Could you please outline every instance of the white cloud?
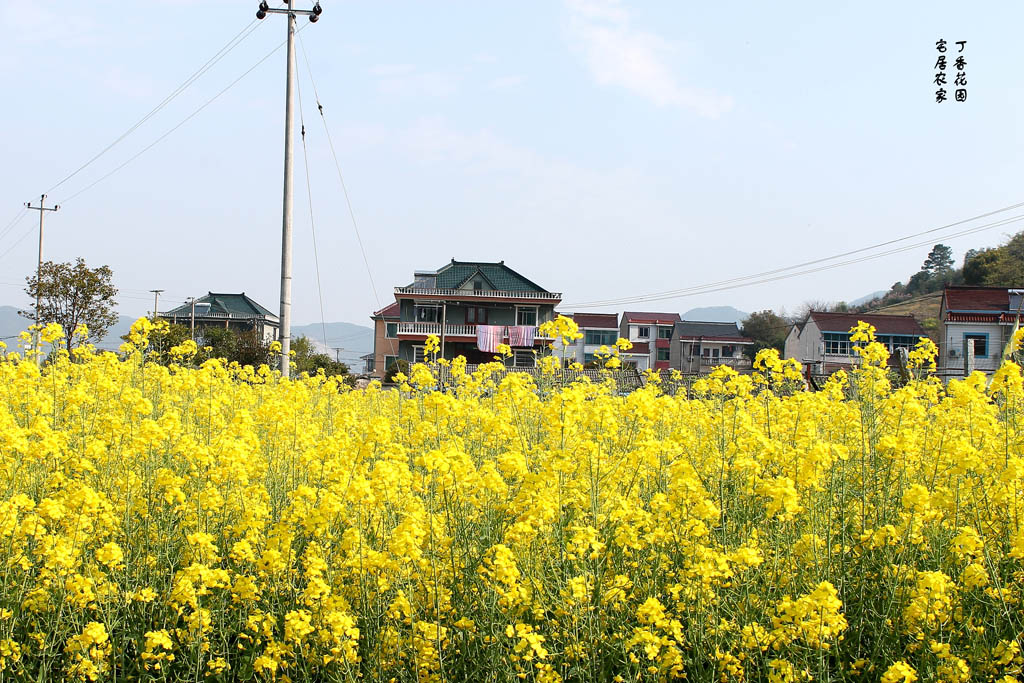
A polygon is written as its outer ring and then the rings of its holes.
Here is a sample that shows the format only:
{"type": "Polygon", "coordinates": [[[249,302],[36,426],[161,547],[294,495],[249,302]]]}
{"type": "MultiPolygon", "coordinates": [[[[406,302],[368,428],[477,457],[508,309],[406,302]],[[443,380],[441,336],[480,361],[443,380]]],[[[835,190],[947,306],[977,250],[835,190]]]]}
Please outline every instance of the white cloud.
{"type": "Polygon", "coordinates": [[[392,65],[379,65],[370,69],[370,73],[377,78],[377,87],[381,92],[393,95],[419,97],[428,96],[438,97],[450,95],[456,91],[458,86],[458,79],[452,75],[437,71],[421,71],[417,66],[408,64],[394,64],[392,65]]]}
{"type": "Polygon", "coordinates": [[[661,106],[674,106],[688,109],[704,117],[716,118],[731,109],[733,103],[731,97],[679,84],[665,57],[674,51],[674,46],[657,34],[633,28],[627,10],[620,6],[619,0],[565,0],[570,12],[569,32],[573,47],[581,56],[595,81],[600,85],[621,87],[633,92],[661,106]]]}

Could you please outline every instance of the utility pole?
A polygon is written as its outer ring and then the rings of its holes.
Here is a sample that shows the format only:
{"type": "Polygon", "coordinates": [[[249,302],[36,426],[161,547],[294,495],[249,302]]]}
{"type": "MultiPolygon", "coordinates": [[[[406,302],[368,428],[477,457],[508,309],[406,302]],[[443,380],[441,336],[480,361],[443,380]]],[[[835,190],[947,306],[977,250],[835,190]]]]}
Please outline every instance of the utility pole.
{"type": "Polygon", "coordinates": [[[40,331],[38,328],[40,324],[41,286],[41,267],[43,260],[44,215],[46,211],[50,211],[55,212],[59,210],[59,204],[52,207],[45,207],[46,194],[42,194],[39,206],[32,206],[30,202],[24,205],[29,209],[39,211],[39,229],[36,291],[35,314],[35,324],[37,328],[35,334],[35,345],[37,366],[41,365],[42,359],[40,344],[40,331]]]}
{"type": "Polygon", "coordinates": [[[332,347],[332,348],[336,353],[336,362],[340,362],[340,351],[344,349],[344,347],[332,347]]]}
{"type": "Polygon", "coordinates": [[[154,305],[153,314],[152,318],[154,322],[157,320],[158,314],[158,300],[160,293],[166,290],[158,289],[148,290],[154,294],[154,305]]]}
{"type": "Polygon", "coordinates": [[[195,305],[196,301],[195,297],[190,297],[189,302],[191,306],[190,325],[190,337],[192,341],[195,341],[195,305]]]}
{"type": "Polygon", "coordinates": [[[287,18],[285,139],[283,197],[281,280],[280,291],[280,315],[281,371],[282,377],[289,378],[290,354],[290,339],[292,235],[292,176],[293,156],[292,151],[294,138],[293,115],[295,92],[294,74],[295,68],[295,54],[294,41],[296,22],[296,16],[300,14],[309,16],[310,22],[316,22],[322,12],[319,2],[315,3],[312,10],[294,10],[294,0],[288,0],[286,9],[270,8],[267,1],[263,0],[259,5],[256,15],[257,19],[262,20],[270,13],[286,14],[287,18]]]}

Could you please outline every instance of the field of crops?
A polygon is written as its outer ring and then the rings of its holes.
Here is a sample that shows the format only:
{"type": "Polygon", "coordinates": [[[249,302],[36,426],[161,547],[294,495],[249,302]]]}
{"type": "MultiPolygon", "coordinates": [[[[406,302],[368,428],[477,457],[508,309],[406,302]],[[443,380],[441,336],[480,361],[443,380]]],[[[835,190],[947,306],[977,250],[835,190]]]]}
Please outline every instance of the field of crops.
{"type": "MultiPolygon", "coordinates": [[[[861,329],[863,368],[833,377],[820,393],[803,391],[794,368],[765,353],[752,377],[721,369],[685,394],[662,392],[656,382],[622,397],[608,384],[581,381],[562,388],[522,374],[459,374],[455,391],[436,392],[427,367],[414,368],[403,389],[354,391],[323,376],[283,382],[273,372],[208,363],[186,368],[191,348],[178,349],[182,367],[145,360],[145,326],[138,326],[131,354],[60,353],[41,370],[13,354],[0,363],[0,673],[4,680],[581,681],[1016,681],[1021,680],[1024,621],[1024,393],[1020,368],[1009,362],[993,379],[978,375],[948,385],[923,377],[897,389],[890,383],[885,350],[861,329]]],[[[923,376],[932,349],[929,342],[910,355],[923,376]]]]}

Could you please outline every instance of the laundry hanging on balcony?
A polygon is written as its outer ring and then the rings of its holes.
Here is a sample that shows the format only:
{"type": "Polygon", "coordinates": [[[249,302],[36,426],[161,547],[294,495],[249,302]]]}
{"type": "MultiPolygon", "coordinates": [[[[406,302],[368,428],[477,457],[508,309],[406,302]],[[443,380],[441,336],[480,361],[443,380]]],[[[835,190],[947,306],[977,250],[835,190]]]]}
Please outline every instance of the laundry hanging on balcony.
{"type": "Polygon", "coordinates": [[[537,328],[534,326],[525,326],[520,325],[516,326],[508,326],[509,345],[513,347],[533,347],[537,328]]]}
{"type": "Polygon", "coordinates": [[[477,337],[477,345],[479,350],[483,352],[495,353],[499,344],[504,341],[506,326],[482,325],[476,325],[477,337]]]}

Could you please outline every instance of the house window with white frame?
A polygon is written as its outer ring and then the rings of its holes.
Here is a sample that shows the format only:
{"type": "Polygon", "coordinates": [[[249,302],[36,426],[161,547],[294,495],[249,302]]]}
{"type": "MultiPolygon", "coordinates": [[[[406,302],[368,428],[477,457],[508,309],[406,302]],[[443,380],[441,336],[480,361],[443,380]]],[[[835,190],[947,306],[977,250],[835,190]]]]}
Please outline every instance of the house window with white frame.
{"type": "Polygon", "coordinates": [[[636,326],[637,334],[637,339],[649,339],[651,333],[650,326],[636,326]]]}
{"type": "Polygon", "coordinates": [[[516,325],[525,326],[537,326],[538,311],[536,306],[516,306],[516,325]]]}
{"type": "Polygon", "coordinates": [[[397,338],[398,334],[397,331],[398,327],[398,323],[393,322],[389,322],[385,324],[385,338],[397,338]]]}
{"type": "Polygon", "coordinates": [[[413,347],[413,363],[425,363],[425,346],[418,345],[413,347]]]}
{"type": "Polygon", "coordinates": [[[384,357],[383,370],[386,372],[392,365],[398,361],[398,356],[394,355],[385,355],[384,357]]]}

